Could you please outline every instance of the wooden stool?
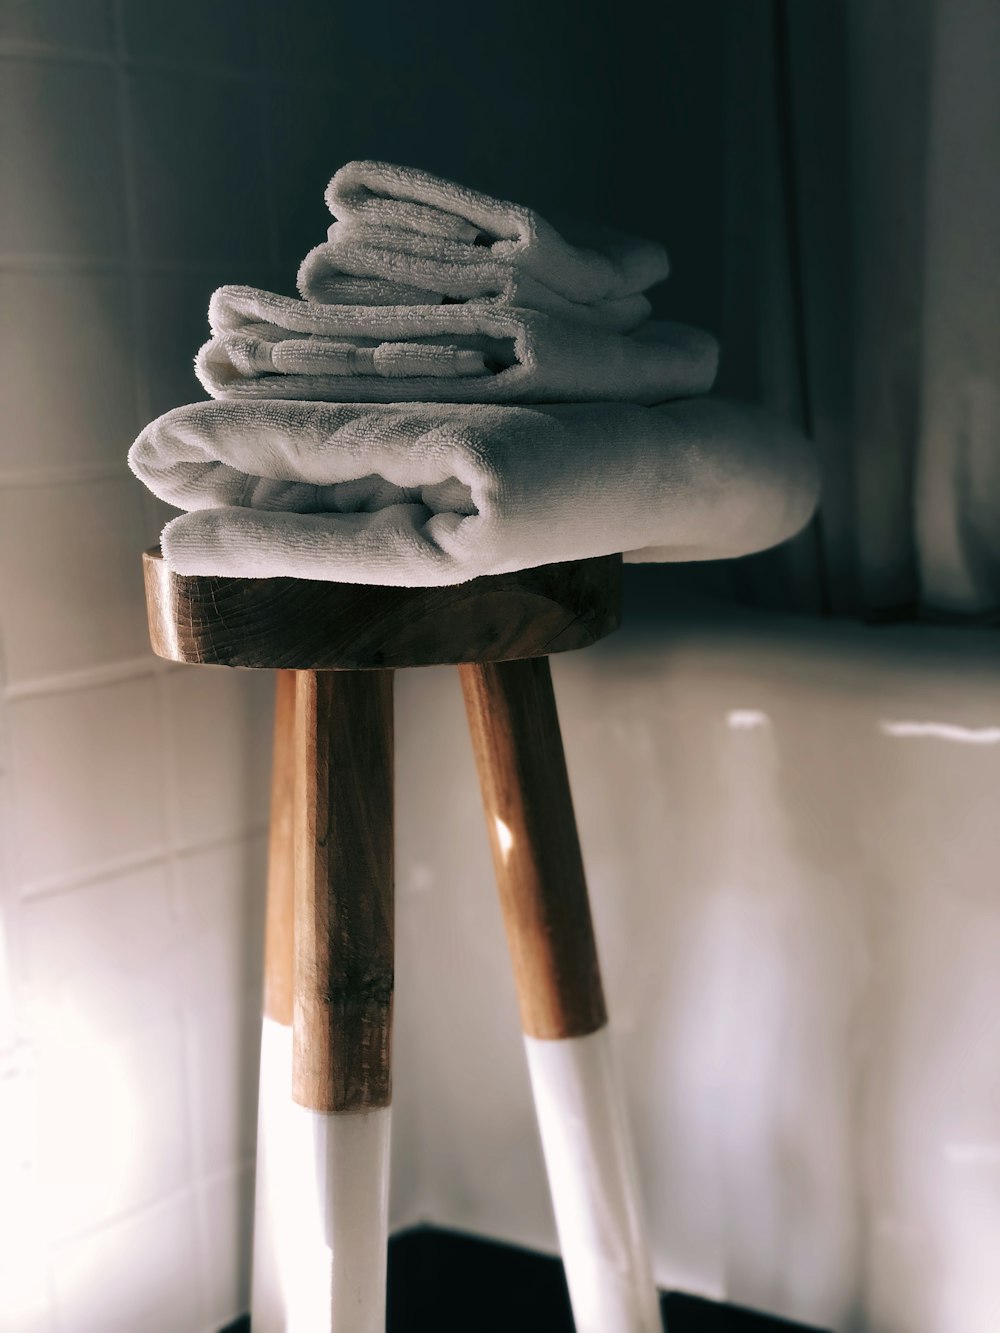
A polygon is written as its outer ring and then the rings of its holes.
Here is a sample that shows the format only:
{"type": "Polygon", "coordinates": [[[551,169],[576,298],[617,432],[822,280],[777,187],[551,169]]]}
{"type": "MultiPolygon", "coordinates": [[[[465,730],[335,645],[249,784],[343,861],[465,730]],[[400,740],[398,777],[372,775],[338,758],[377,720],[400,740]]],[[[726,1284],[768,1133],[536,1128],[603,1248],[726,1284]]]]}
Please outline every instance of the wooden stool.
{"type": "Polygon", "coordinates": [[[547,566],[443,588],[401,589],[280,578],[253,580],[173,575],[155,551],[143,557],[151,638],[158,655],[178,662],[278,669],[267,919],[253,1300],[253,1333],[380,1333],[384,1330],[393,959],[393,787],[392,670],[446,662],[459,666],[518,993],[532,1083],[569,1288],[578,1333],[658,1333],[661,1327],[620,1094],[609,1062],[604,999],[547,655],[588,646],[618,628],[622,561],[618,556],[547,566]]]}

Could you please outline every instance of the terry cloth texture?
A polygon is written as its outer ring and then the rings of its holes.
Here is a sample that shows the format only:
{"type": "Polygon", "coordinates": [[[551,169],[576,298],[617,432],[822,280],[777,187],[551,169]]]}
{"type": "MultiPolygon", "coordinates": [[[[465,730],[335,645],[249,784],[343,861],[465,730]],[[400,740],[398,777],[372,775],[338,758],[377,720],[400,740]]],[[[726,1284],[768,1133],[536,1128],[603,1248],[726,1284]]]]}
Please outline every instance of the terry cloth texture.
{"type": "Polygon", "coordinates": [[[306,299],[335,304],[430,304],[443,301],[489,301],[547,312],[624,331],[634,327],[649,315],[650,306],[642,292],[668,275],[669,263],[663,246],[592,225],[575,224],[570,240],[528,207],[501,201],[421,171],[378,162],[362,161],[347,163],[332,178],[325,197],[336,220],[326,242],[309,253],[299,271],[299,290],[306,299]]]}
{"type": "Polygon", "coordinates": [[[161,499],[190,511],[167,524],[161,541],[169,567],[183,574],[300,578],[407,586],[434,586],[559,561],[623,551],[676,560],[733,557],[764,549],[794,535],[812,515],[818,490],[812,447],[799,433],[757,409],[706,398],[648,407],[615,403],[543,407],[401,404],[379,406],[273,401],[202,403],[176,409],[150,424],[135,441],[128,458],[136,475],[161,499]]]}
{"type": "Polygon", "coordinates": [[[209,313],[212,338],[198,353],[195,373],[212,397],[286,398],[368,402],[574,402],[612,400],[652,403],[707,393],[715,377],[719,349],[711,335],[691,326],[650,321],[631,336],[567,321],[539,311],[479,305],[388,306],[368,307],[319,305],[248,287],[226,286],[213,293],[209,313]]]}

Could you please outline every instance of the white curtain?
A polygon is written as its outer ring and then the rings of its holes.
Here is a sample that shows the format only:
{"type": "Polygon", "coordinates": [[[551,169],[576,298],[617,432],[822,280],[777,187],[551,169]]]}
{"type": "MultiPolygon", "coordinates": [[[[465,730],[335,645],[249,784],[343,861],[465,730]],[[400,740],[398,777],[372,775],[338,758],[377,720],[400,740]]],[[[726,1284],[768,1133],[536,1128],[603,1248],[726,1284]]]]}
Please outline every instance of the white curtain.
{"type": "Polygon", "coordinates": [[[823,509],[810,530],[781,551],[700,576],[748,600],[873,618],[996,618],[1000,604],[1000,5],[994,0],[848,0],[840,4],[755,0],[725,6],[725,295],[722,389],[757,397],[803,422],[818,441],[824,477],[823,509]]]}
{"type": "Polygon", "coordinates": [[[994,612],[1000,602],[1000,7],[995,0],[951,0],[936,7],[929,89],[927,199],[923,285],[922,407],[915,482],[917,544],[921,590],[928,605],[963,612],[994,612]]]}

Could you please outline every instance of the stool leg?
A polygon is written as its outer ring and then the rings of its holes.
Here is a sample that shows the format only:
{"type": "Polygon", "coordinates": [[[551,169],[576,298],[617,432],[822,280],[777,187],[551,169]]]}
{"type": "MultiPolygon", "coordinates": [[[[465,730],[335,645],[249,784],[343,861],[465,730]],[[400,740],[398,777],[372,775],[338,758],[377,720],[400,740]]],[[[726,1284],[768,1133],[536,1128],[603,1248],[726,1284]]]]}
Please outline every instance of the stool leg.
{"type": "Polygon", "coordinates": [[[251,1306],[254,1333],[285,1333],[288,1283],[281,1267],[280,1222],[285,1211],[283,1188],[287,1175],[284,1162],[288,1141],[288,1117],[291,1096],[294,866],[293,814],[295,672],[278,671],[276,685],[264,955],[264,994],[258,1112],[251,1306]]]}
{"type": "Polygon", "coordinates": [[[295,746],[295,875],[292,1106],[293,1177],[298,1189],[294,1234],[293,1279],[288,1291],[288,1333],[383,1333],[385,1323],[389,1134],[391,1087],[390,1058],[393,987],[393,781],[392,674],[384,671],[304,672],[296,673],[295,746]]]}
{"type": "Polygon", "coordinates": [[[577,1333],[660,1333],[661,1323],[621,1091],[613,1071],[600,973],[548,659],[459,666],[516,982],[533,1091],[577,1333]]]}

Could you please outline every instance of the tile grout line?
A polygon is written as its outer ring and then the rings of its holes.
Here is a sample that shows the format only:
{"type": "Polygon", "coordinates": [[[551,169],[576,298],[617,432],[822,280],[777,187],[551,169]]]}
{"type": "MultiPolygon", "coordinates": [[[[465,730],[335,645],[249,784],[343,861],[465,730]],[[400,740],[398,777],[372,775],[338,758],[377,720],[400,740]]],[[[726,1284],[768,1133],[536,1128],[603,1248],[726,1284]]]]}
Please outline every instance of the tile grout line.
{"type": "Polygon", "coordinates": [[[120,659],[105,664],[13,682],[2,691],[2,697],[6,703],[15,703],[25,700],[98,688],[144,678],[148,676],[166,674],[179,670],[179,666],[150,655],[138,658],[120,659]]]}
{"type": "Polygon", "coordinates": [[[39,488],[47,489],[55,485],[67,485],[80,486],[103,481],[119,481],[132,477],[124,457],[120,463],[71,464],[59,467],[51,466],[15,471],[0,470],[0,491],[39,488]]]}
{"type": "Polygon", "coordinates": [[[144,275],[159,276],[215,276],[224,257],[210,260],[196,260],[185,258],[160,258],[137,256],[133,262],[115,255],[95,253],[25,252],[18,253],[0,252],[0,273],[25,274],[91,275],[95,273],[127,273],[132,268],[144,275]]]}
{"type": "MultiPolygon", "coordinates": [[[[165,862],[168,854],[168,846],[165,840],[143,851],[91,864],[80,871],[61,874],[45,879],[24,882],[19,888],[18,897],[20,901],[36,901],[72,892],[98,883],[107,882],[161,862],[165,862]]],[[[267,827],[264,821],[235,825],[207,837],[179,840],[175,848],[176,860],[181,861],[215,850],[248,842],[266,833],[267,827]]]]}
{"type": "Polygon", "coordinates": [[[153,1214],[194,1194],[193,1186],[189,1184],[174,1189],[154,1199],[147,1200],[117,1212],[112,1212],[95,1225],[59,1237],[51,1242],[51,1248],[56,1249],[67,1247],[107,1230],[123,1225],[147,1215],[153,1214]]]}
{"type": "MultiPolygon", "coordinates": [[[[124,45],[119,46],[117,21],[114,50],[107,53],[83,48],[49,46],[0,38],[0,61],[59,65],[72,64],[111,69],[120,69],[128,73],[137,72],[242,84],[251,87],[267,86],[288,91],[301,89],[324,95],[338,89],[346,92],[347,86],[344,81],[333,78],[329,80],[297,73],[206,63],[167,60],[130,55],[124,45]]],[[[118,0],[114,0],[116,20],[118,0]]]]}

